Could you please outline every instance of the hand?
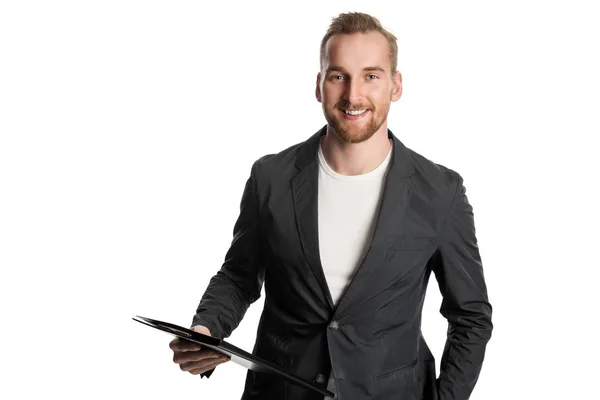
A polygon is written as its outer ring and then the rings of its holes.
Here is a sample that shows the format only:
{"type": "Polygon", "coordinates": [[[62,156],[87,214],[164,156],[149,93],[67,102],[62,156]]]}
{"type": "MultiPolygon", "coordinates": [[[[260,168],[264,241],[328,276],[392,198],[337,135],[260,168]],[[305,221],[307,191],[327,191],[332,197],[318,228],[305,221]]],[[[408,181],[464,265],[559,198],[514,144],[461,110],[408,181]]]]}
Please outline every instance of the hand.
{"type": "MultiPolygon", "coordinates": [[[[229,361],[230,358],[207,347],[202,347],[202,345],[177,338],[170,342],[169,347],[173,350],[174,354],[173,361],[180,365],[181,370],[186,371],[194,375],[198,375],[213,369],[220,364],[229,361]]],[[[211,336],[209,329],[201,325],[197,325],[190,328],[195,331],[206,335],[211,336]]]]}

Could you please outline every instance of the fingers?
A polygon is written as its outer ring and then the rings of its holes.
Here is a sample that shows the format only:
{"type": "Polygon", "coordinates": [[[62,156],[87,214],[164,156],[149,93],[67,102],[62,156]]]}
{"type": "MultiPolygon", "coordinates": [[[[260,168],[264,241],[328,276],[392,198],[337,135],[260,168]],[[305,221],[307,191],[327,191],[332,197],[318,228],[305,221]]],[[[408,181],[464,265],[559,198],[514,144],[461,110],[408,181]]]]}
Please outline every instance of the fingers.
{"type": "Polygon", "coordinates": [[[196,362],[192,362],[180,364],[181,370],[189,372],[194,375],[197,375],[213,369],[220,364],[221,364],[226,362],[230,360],[226,357],[221,357],[217,358],[211,358],[196,362]]]}
{"type": "Polygon", "coordinates": [[[178,352],[174,352],[173,361],[179,364],[190,362],[196,362],[205,360],[209,359],[213,359],[220,356],[221,354],[211,350],[205,349],[207,350],[198,351],[178,352]]]}
{"type": "Polygon", "coordinates": [[[178,338],[175,338],[177,339],[173,339],[169,344],[169,347],[174,351],[179,352],[198,351],[202,349],[202,346],[199,344],[185,340],[182,340],[178,338]]]}

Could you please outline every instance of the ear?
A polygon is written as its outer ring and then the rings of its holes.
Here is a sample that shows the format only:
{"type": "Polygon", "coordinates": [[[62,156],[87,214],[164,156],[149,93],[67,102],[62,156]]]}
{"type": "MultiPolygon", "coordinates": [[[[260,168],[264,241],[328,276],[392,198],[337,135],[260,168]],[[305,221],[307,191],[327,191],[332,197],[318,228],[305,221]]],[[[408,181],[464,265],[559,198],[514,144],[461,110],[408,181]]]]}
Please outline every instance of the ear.
{"type": "Polygon", "coordinates": [[[317,75],[316,84],[316,88],[315,92],[316,98],[318,102],[322,102],[321,92],[320,85],[321,78],[321,74],[320,71],[317,75]]]}
{"type": "Polygon", "coordinates": [[[395,102],[395,101],[399,100],[402,94],[402,77],[400,72],[396,71],[394,75],[393,82],[393,88],[392,93],[391,100],[395,102]]]}

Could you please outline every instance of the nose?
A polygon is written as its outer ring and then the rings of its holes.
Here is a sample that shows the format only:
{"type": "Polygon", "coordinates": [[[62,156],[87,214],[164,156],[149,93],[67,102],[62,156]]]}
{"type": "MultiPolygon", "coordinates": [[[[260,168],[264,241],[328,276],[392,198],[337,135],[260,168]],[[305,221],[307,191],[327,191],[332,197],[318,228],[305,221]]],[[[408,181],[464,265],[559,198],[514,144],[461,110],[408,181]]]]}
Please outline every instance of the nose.
{"type": "Polygon", "coordinates": [[[349,104],[353,105],[357,105],[362,104],[363,98],[362,92],[362,88],[361,84],[359,80],[350,80],[350,78],[347,82],[344,94],[344,98],[349,104]]]}

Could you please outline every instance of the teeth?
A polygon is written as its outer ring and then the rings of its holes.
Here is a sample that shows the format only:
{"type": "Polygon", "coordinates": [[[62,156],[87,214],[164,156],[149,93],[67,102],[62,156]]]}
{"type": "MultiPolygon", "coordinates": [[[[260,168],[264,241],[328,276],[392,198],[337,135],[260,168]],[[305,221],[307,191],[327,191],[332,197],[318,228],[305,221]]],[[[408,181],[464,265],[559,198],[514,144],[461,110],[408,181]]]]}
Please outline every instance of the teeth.
{"type": "Polygon", "coordinates": [[[354,115],[359,115],[364,113],[365,111],[366,113],[366,109],[362,110],[360,110],[354,111],[345,110],[343,111],[347,114],[354,115]]]}

